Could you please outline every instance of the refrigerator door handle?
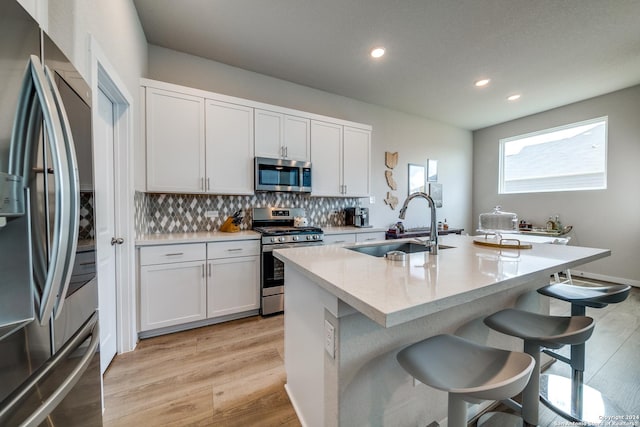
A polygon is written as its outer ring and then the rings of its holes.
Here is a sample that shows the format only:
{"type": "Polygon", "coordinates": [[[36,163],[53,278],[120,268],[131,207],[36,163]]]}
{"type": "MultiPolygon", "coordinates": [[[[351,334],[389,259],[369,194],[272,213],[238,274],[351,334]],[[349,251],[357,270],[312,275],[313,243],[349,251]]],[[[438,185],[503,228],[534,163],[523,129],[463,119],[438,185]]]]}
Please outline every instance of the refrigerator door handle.
{"type": "Polygon", "coordinates": [[[98,348],[100,340],[97,310],[91,317],[85,323],[67,342],[57,353],[6,399],[7,403],[0,412],[0,425],[4,425],[6,419],[12,415],[17,410],[24,399],[39,388],[39,382],[56,370],[65,359],[69,359],[80,346],[91,336],[91,339],[86,351],[70,373],[42,404],[23,421],[20,426],[39,426],[68,394],[85,372],[98,348]]]}
{"type": "MultiPolygon", "coordinates": [[[[75,246],[77,242],[68,240],[71,234],[67,220],[78,216],[78,210],[74,211],[73,197],[78,198],[77,194],[72,195],[74,176],[69,174],[68,158],[63,127],[52,91],[39,58],[32,54],[27,65],[21,91],[21,95],[12,132],[10,154],[9,172],[23,176],[25,185],[29,184],[32,153],[37,149],[32,146],[37,139],[33,136],[34,122],[43,119],[50,149],[56,189],[55,194],[55,212],[50,256],[39,305],[39,319],[41,325],[45,325],[50,319],[67,275],[65,270],[69,261],[69,245],[75,246]]],[[[75,184],[77,187],[77,167],[75,173],[75,184]]]]}
{"type": "Polygon", "coordinates": [[[66,156],[67,162],[67,170],[60,172],[68,175],[69,185],[67,194],[68,198],[63,199],[62,203],[68,203],[68,210],[71,214],[63,231],[67,236],[67,242],[66,250],[64,254],[65,260],[61,285],[53,311],[55,318],[59,318],[66,297],[73,269],[79,232],[79,214],[80,206],[79,183],[78,166],[70,124],[60,94],[54,81],[51,70],[45,66],[45,72],[49,85],[54,96],[56,109],[62,129],[63,137],[59,146],[60,151],[66,156]]]}

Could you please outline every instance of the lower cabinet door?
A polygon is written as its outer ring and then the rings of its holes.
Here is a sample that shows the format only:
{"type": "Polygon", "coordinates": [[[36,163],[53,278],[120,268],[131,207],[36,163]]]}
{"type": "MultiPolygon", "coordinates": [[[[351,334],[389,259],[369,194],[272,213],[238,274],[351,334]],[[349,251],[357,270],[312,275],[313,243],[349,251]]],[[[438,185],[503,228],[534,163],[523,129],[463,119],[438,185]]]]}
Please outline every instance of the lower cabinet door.
{"type": "Polygon", "coordinates": [[[187,262],[141,266],[140,271],[140,311],[141,315],[140,326],[142,331],[148,330],[201,320],[206,318],[206,293],[207,293],[205,272],[206,266],[204,261],[187,262]]]}
{"type": "Polygon", "coordinates": [[[259,272],[260,264],[258,256],[251,256],[210,260],[211,274],[208,280],[207,306],[209,318],[232,314],[260,308],[259,272]]]}

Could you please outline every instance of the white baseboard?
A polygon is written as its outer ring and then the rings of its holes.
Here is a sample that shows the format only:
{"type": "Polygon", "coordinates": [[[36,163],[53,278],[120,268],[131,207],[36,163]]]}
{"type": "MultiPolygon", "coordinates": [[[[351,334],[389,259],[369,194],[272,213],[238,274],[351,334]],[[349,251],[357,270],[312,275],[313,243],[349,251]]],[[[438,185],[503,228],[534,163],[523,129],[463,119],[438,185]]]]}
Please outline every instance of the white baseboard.
{"type": "Polygon", "coordinates": [[[308,425],[305,421],[303,417],[301,416],[301,412],[293,396],[290,392],[289,389],[288,384],[285,383],[284,387],[287,394],[295,412],[302,427],[307,427],[308,425]]]}
{"type": "Polygon", "coordinates": [[[572,269],[571,270],[571,276],[575,278],[588,278],[615,283],[632,285],[631,286],[640,288],[640,280],[635,280],[631,279],[612,276],[604,275],[572,269]]]}

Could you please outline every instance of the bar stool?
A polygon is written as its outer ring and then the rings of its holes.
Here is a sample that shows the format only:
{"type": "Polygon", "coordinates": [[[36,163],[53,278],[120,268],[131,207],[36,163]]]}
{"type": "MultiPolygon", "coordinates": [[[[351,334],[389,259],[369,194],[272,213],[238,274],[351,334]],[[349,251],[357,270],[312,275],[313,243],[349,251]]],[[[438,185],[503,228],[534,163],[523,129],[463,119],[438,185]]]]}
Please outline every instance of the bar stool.
{"type": "MultiPolygon", "coordinates": [[[[541,379],[541,399],[545,405],[565,418],[575,422],[581,422],[598,424],[612,416],[619,415],[623,413],[618,407],[598,391],[584,384],[585,357],[586,349],[585,343],[578,343],[571,346],[570,359],[547,349],[545,353],[571,366],[572,370],[570,379],[559,375],[543,375],[541,379]]],[[[541,294],[571,303],[571,316],[585,316],[587,307],[596,308],[603,308],[610,304],[622,302],[628,297],[631,287],[627,285],[585,286],[578,286],[569,282],[552,284],[537,290],[541,294]]]]}
{"type": "Polygon", "coordinates": [[[466,401],[475,402],[479,400],[500,400],[512,397],[520,393],[528,382],[535,364],[533,358],[527,354],[497,349],[480,345],[459,337],[444,334],[428,338],[404,348],[397,355],[398,363],[414,378],[425,384],[448,393],[448,427],[467,427],[467,406],[466,401]]]}
{"type": "Polygon", "coordinates": [[[535,359],[535,366],[529,382],[522,392],[522,406],[511,400],[503,402],[521,413],[525,422],[532,425],[538,425],[539,419],[540,360],[541,347],[557,349],[567,344],[578,344],[583,343],[591,336],[594,326],[594,321],[591,317],[581,316],[562,317],[544,315],[510,308],[502,310],[485,318],[484,323],[492,329],[505,334],[523,339],[524,343],[524,351],[535,359]]]}

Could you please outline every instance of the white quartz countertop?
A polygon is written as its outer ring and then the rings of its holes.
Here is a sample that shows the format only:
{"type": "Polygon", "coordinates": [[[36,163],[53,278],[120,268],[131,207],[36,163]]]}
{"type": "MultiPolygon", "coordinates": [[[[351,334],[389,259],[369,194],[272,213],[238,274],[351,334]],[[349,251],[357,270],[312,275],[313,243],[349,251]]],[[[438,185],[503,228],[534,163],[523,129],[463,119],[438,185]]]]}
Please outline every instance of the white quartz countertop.
{"type": "Polygon", "coordinates": [[[380,232],[386,232],[388,228],[380,227],[374,227],[376,226],[368,227],[340,226],[324,226],[326,227],[321,227],[325,235],[346,234],[357,233],[380,232]]]}
{"type": "Polygon", "coordinates": [[[260,240],[261,234],[250,230],[231,233],[217,231],[207,232],[179,233],[147,234],[140,236],[136,241],[136,247],[146,246],[172,244],[193,243],[203,243],[221,241],[254,240],[260,240]]]}
{"type": "MultiPolygon", "coordinates": [[[[537,278],[590,262],[610,255],[611,250],[540,243],[532,243],[532,249],[515,250],[490,248],[474,244],[472,236],[448,235],[440,237],[440,244],[454,246],[448,249],[441,249],[438,255],[431,255],[427,252],[408,254],[404,262],[392,261],[353,251],[344,246],[330,245],[274,250],[275,257],[298,269],[308,278],[338,298],[384,327],[397,325],[527,283],[537,278]]],[[[409,239],[378,242],[384,244],[398,243],[409,239]]],[[[349,246],[370,246],[371,242],[349,246]]]]}

